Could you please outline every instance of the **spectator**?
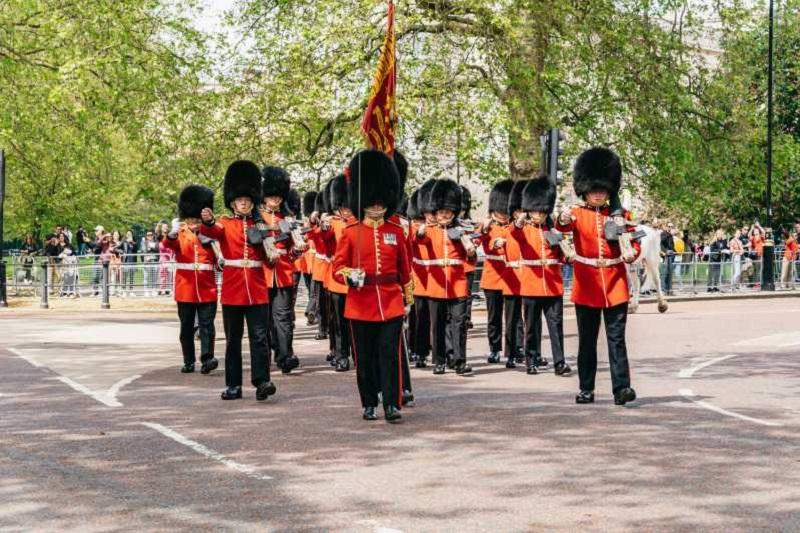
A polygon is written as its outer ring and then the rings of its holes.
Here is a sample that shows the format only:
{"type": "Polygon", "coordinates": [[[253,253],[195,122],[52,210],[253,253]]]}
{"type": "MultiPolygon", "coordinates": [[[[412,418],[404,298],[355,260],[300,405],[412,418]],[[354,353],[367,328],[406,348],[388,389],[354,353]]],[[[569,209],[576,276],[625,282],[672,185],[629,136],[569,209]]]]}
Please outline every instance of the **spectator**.
{"type": "MultiPolygon", "coordinates": [[[[74,247],[73,234],[69,227],[65,226],[64,227],[63,232],[68,242],[74,247]]],[[[73,256],[74,254],[74,248],[73,251],[73,256]]]]}
{"type": "Polygon", "coordinates": [[[111,236],[105,232],[103,226],[98,225],[95,229],[95,235],[96,239],[93,249],[96,257],[95,262],[95,267],[93,281],[93,295],[96,296],[100,294],[100,283],[102,276],[102,269],[103,265],[109,263],[110,257],[111,236]]]}
{"type": "Polygon", "coordinates": [[[722,229],[718,229],[715,233],[714,240],[709,246],[709,278],[707,292],[720,292],[719,285],[720,287],[721,268],[722,262],[727,251],[727,246],[728,242],[725,238],[724,233],[722,229]]]}
{"type": "Polygon", "coordinates": [[[672,289],[672,284],[673,266],[675,254],[674,241],[673,233],[675,230],[673,223],[667,223],[664,227],[661,233],[661,240],[660,245],[661,249],[660,253],[664,260],[664,274],[662,278],[662,288],[667,295],[671,295],[672,289]]]}
{"type": "Polygon", "coordinates": [[[62,282],[60,295],[63,297],[74,297],[78,296],[77,288],[78,274],[78,263],[77,258],[73,253],[72,246],[68,243],[62,251],[60,255],[61,263],[62,282]]]}
{"type": "Polygon", "coordinates": [[[793,288],[793,283],[790,284],[790,280],[794,279],[793,273],[794,261],[796,260],[798,253],[798,245],[796,235],[791,233],[788,229],[783,229],[784,247],[784,252],[781,273],[781,282],[784,289],[793,288]]]}
{"type": "MultiPolygon", "coordinates": [[[[127,231],[124,239],[120,243],[117,248],[121,254],[122,260],[122,289],[128,291],[128,295],[132,296],[134,286],[135,264],[137,260],[137,246],[131,231],[127,231]]],[[[124,291],[121,296],[126,296],[124,291]]]]}
{"type": "Polygon", "coordinates": [[[732,259],[733,267],[732,286],[732,290],[738,290],[741,284],[742,270],[742,263],[745,250],[744,245],[741,239],[741,230],[737,229],[733,237],[728,244],[732,259]]]}
{"type": "Polygon", "coordinates": [[[151,296],[155,286],[156,269],[155,264],[159,261],[158,244],[155,240],[153,231],[148,231],[141,243],[140,248],[140,252],[143,256],[144,268],[144,286],[145,296],[151,296]]]}
{"type": "Polygon", "coordinates": [[[59,244],[59,237],[55,234],[48,234],[44,247],[44,254],[47,259],[48,265],[48,284],[50,288],[50,292],[54,294],[56,290],[55,286],[60,282],[60,274],[58,271],[59,258],[61,251],[59,244]]]}
{"type": "Polygon", "coordinates": [[[33,268],[38,249],[32,235],[28,234],[26,236],[20,252],[21,260],[23,271],[23,278],[25,283],[33,283],[33,268]]]}
{"type": "Polygon", "coordinates": [[[118,230],[113,230],[111,236],[109,263],[109,281],[111,289],[110,290],[111,294],[116,294],[117,290],[121,291],[122,275],[122,262],[121,253],[119,249],[121,242],[120,234],[118,230]]]}
{"type": "Polygon", "coordinates": [[[79,226],[75,236],[76,238],[75,242],[77,245],[77,252],[79,256],[85,255],[89,246],[88,246],[91,242],[86,231],[83,226],[79,226]]]}
{"type": "Polygon", "coordinates": [[[756,257],[760,259],[763,255],[764,237],[764,233],[763,229],[757,221],[753,225],[748,236],[750,240],[751,249],[755,254],[756,257]]]}
{"type": "Polygon", "coordinates": [[[174,256],[173,251],[163,243],[163,237],[158,240],[159,258],[159,287],[158,296],[163,294],[167,295],[171,293],[172,283],[172,277],[171,266],[174,256]]]}

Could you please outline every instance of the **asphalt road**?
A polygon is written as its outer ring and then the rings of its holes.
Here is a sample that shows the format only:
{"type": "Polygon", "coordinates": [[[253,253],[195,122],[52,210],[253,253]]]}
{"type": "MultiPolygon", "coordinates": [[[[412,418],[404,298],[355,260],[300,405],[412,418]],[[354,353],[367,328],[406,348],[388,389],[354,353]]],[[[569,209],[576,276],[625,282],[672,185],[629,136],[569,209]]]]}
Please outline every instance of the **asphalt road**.
{"type": "MultiPolygon", "coordinates": [[[[613,406],[604,346],[594,406],[574,405],[577,377],[535,376],[485,363],[484,315],[476,313],[469,349],[474,377],[433,376],[429,370],[411,370],[418,406],[404,410],[402,425],[361,421],[354,372],[336,374],[323,362],[327,342],[315,342],[306,327],[300,328],[296,348],[304,366],[290,377],[274,373],[278,394],[265,403],[257,403],[249,387],[242,401],[221,402],[222,370],[210,376],[181,374],[176,319],[172,314],[0,312],[0,531],[65,530],[96,531],[159,530],[533,531],[538,530],[736,531],[800,529],[800,299],[674,303],[667,315],[659,315],[650,303],[629,320],[628,339],[634,385],[641,399],[626,407],[613,406]]],[[[566,309],[566,347],[574,367],[577,344],[574,311],[566,309]]]]}

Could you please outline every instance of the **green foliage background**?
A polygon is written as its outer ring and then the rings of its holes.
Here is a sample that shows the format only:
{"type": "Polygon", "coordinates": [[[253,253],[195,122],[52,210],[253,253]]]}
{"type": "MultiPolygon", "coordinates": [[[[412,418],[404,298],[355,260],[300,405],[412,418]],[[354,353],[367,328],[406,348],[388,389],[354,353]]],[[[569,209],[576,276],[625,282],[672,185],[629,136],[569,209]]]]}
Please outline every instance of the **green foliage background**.
{"type": "MultiPolygon", "coordinates": [[[[191,181],[218,187],[226,165],[236,157],[286,166],[303,189],[313,188],[337,172],[361,143],[357,128],[382,40],[386,3],[381,0],[238,0],[216,34],[199,33],[191,24],[198,7],[193,0],[7,0],[0,4],[0,143],[8,157],[6,236],[48,232],[55,223],[128,227],[170,217],[179,188],[191,181]]],[[[763,217],[766,127],[766,12],[739,1],[613,0],[550,1],[518,0],[397,0],[399,144],[412,159],[412,183],[440,174],[469,176],[489,184],[504,177],[527,178],[538,170],[540,132],[555,125],[568,131],[567,157],[592,144],[610,144],[623,155],[629,184],[647,206],[646,216],[669,216],[698,233],[763,217]],[[709,40],[722,51],[720,55],[701,52],[709,40]]],[[[775,219],[789,224],[800,211],[800,0],[777,2],[776,57],[775,219]]]]}

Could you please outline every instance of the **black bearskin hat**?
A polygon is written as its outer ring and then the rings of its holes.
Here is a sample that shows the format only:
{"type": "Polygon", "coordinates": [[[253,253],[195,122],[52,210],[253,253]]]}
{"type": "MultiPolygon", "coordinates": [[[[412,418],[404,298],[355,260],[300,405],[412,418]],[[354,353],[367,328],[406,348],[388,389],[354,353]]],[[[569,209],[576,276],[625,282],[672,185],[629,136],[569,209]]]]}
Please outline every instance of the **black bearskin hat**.
{"type": "Polygon", "coordinates": [[[510,193],[515,182],[509,178],[498,182],[494,185],[490,193],[489,202],[489,212],[495,212],[509,214],[508,210],[510,193]]]}
{"type": "Polygon", "coordinates": [[[261,172],[263,177],[262,192],[264,198],[271,196],[280,196],[285,202],[291,188],[291,183],[289,175],[283,168],[272,166],[264,166],[261,172]]]}
{"type": "Polygon", "coordinates": [[[403,193],[401,197],[400,203],[399,203],[396,211],[400,216],[407,217],[406,212],[408,211],[409,199],[407,194],[403,193]]]}
{"type": "Polygon", "coordinates": [[[622,167],[619,157],[612,150],[601,147],[593,147],[583,152],[578,158],[575,164],[573,174],[573,184],[576,195],[583,197],[592,190],[600,189],[608,191],[612,195],[618,193],[621,186],[622,167]]]}
{"type": "Polygon", "coordinates": [[[522,193],[529,180],[520,180],[514,182],[513,186],[509,194],[508,213],[513,216],[515,211],[522,209],[522,193]]]}
{"type": "Polygon", "coordinates": [[[436,209],[432,201],[432,190],[438,181],[438,180],[431,178],[424,183],[418,190],[417,203],[417,209],[422,216],[426,213],[435,211],[436,209]]]}
{"type": "Polygon", "coordinates": [[[328,191],[328,206],[331,212],[335,211],[343,207],[348,207],[348,187],[346,178],[344,174],[340,174],[331,180],[328,191]]]}
{"type": "Polygon", "coordinates": [[[298,191],[294,189],[290,189],[288,193],[284,202],[284,205],[288,211],[291,215],[298,219],[302,218],[301,199],[298,191]]]}
{"type": "Polygon", "coordinates": [[[330,186],[333,180],[329,180],[318,194],[315,200],[314,206],[314,210],[321,214],[330,212],[329,202],[330,186]]]}
{"type": "Polygon", "coordinates": [[[461,208],[464,212],[463,218],[470,220],[471,216],[472,198],[470,190],[462,185],[461,187],[460,185],[462,197],[461,208]]]}
{"type": "Polygon", "coordinates": [[[244,160],[238,160],[231,164],[226,171],[224,180],[223,195],[226,206],[230,207],[231,202],[238,197],[245,196],[250,197],[255,205],[261,204],[261,194],[262,190],[261,183],[262,176],[257,166],[253,162],[244,160]]]}
{"type": "Polygon", "coordinates": [[[551,182],[546,174],[543,174],[525,184],[522,194],[521,209],[527,212],[536,211],[551,214],[554,209],[556,198],[556,186],[551,182]]]}
{"type": "Polygon", "coordinates": [[[435,210],[444,209],[451,209],[457,216],[462,206],[462,191],[460,186],[454,181],[450,179],[442,179],[433,188],[431,193],[433,206],[435,210]]]}
{"type": "Polygon", "coordinates": [[[190,218],[200,218],[201,211],[205,208],[209,208],[213,209],[214,199],[214,193],[210,188],[200,185],[189,185],[182,190],[179,196],[178,205],[179,218],[183,219],[190,218]]]}
{"type": "Polygon", "coordinates": [[[369,149],[358,152],[349,163],[349,172],[350,180],[348,185],[349,199],[349,207],[358,217],[362,217],[364,208],[379,204],[387,209],[386,218],[392,215],[396,209],[402,192],[397,168],[392,160],[384,151],[369,149]]]}
{"type": "Polygon", "coordinates": [[[406,217],[410,220],[424,218],[419,208],[418,203],[419,190],[415,190],[411,195],[408,201],[406,212],[406,217]]]}
{"type": "Polygon", "coordinates": [[[318,194],[316,191],[309,191],[304,194],[302,202],[302,212],[305,217],[308,217],[315,211],[316,201],[318,194]]]}

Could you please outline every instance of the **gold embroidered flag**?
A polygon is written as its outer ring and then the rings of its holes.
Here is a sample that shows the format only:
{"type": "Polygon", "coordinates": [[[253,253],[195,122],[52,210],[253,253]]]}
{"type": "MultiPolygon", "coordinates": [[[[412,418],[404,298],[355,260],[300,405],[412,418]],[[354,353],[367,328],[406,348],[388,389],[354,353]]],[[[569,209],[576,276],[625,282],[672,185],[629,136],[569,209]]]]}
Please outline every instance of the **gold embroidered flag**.
{"type": "Polygon", "coordinates": [[[362,120],[361,128],[368,147],[381,150],[392,156],[394,148],[397,119],[395,108],[396,63],[396,42],[394,28],[394,6],[393,1],[389,0],[387,23],[387,32],[373,80],[367,107],[362,120]]]}

